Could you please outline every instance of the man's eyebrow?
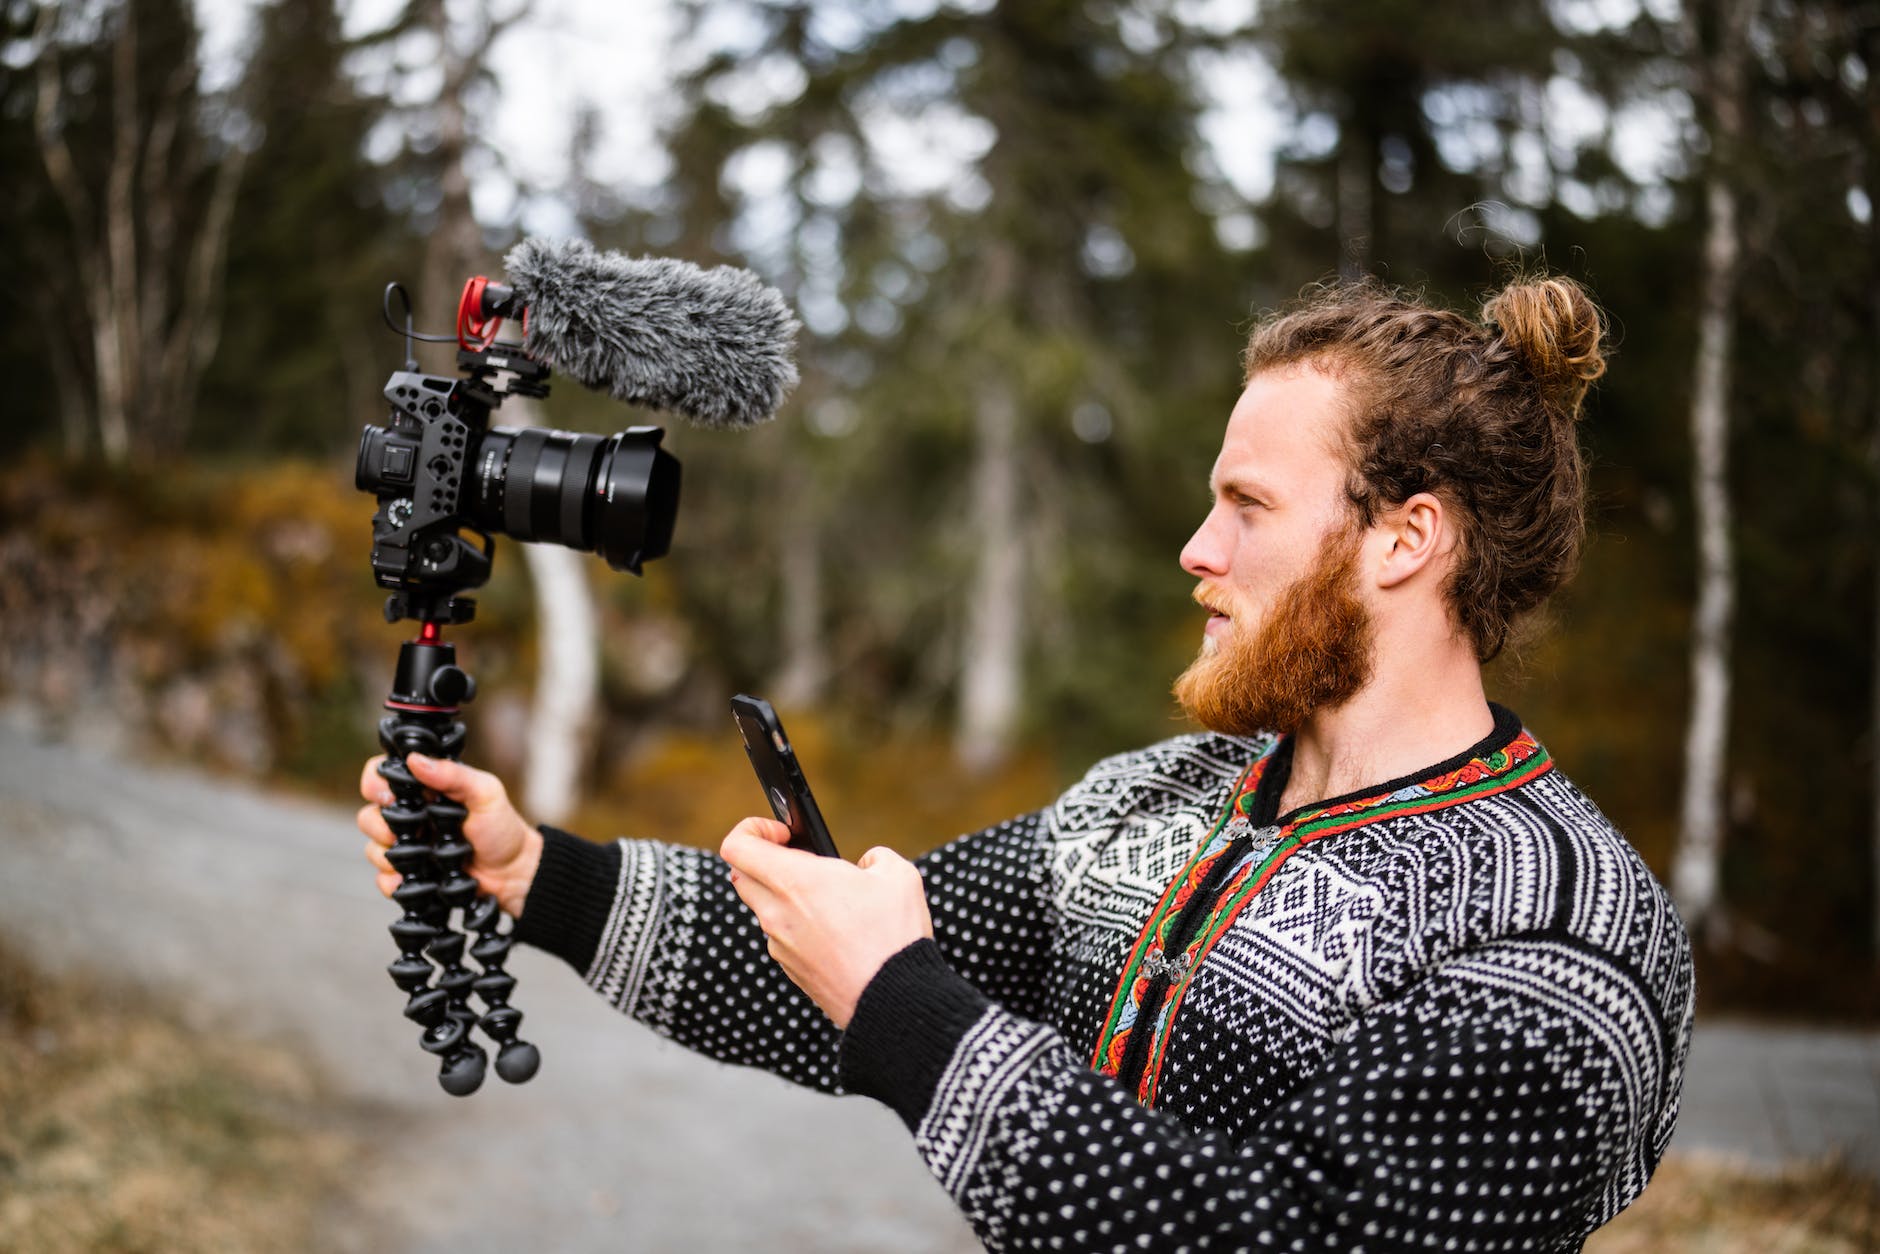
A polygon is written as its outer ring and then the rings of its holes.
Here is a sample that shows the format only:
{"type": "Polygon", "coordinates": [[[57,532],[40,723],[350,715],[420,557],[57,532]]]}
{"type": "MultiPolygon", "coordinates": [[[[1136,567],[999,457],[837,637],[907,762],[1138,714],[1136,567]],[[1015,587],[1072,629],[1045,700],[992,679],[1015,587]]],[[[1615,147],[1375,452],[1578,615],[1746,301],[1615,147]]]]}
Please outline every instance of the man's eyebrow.
{"type": "Polygon", "coordinates": [[[1211,490],[1217,494],[1229,494],[1265,500],[1271,496],[1271,490],[1258,478],[1241,474],[1231,474],[1223,477],[1211,478],[1211,490]]]}

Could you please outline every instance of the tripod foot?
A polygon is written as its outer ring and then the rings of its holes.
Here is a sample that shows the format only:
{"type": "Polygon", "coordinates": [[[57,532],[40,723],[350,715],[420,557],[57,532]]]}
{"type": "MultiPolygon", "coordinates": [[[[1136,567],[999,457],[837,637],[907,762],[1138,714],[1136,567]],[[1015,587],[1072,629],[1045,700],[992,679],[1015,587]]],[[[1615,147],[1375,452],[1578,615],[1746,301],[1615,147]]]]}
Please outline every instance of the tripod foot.
{"type": "Polygon", "coordinates": [[[445,1059],[438,1076],[440,1087],[453,1096],[468,1096],[480,1087],[485,1077],[487,1065],[487,1055],[480,1047],[470,1046],[445,1059]]]}
{"type": "Polygon", "coordinates": [[[511,1084],[519,1084],[527,1081],[537,1073],[541,1060],[539,1050],[532,1044],[521,1041],[510,1041],[499,1049],[495,1067],[500,1078],[511,1084]]]}

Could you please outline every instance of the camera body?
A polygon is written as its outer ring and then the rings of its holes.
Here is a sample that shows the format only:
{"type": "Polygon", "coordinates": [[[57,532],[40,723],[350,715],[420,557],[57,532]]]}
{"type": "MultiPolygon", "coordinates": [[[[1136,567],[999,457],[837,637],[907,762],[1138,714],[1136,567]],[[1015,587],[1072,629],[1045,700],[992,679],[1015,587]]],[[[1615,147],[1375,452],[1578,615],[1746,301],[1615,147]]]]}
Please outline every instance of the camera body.
{"type": "Polygon", "coordinates": [[[392,408],[388,425],[363,428],[354,484],[377,497],[371,563],[378,584],[391,592],[386,617],[467,622],[472,603],[456,595],[488,581],[496,534],[598,552],[614,569],[640,573],[642,563],[668,552],[678,501],[681,464],[661,448],[662,428],[637,426],[607,437],[540,429],[490,426],[490,416],[507,396],[545,397],[550,370],[509,344],[459,350],[462,377],[452,378],[406,369],[392,373],[384,393],[392,408]]]}

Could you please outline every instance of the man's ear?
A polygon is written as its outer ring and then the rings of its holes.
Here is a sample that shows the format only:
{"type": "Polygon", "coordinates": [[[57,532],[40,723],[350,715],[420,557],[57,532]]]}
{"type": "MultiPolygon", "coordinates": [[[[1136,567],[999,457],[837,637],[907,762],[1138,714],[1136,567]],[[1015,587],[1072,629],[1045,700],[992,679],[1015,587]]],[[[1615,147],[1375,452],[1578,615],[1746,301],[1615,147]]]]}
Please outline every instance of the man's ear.
{"type": "Polygon", "coordinates": [[[1381,554],[1375,568],[1377,586],[1382,589],[1393,588],[1411,579],[1427,568],[1432,568],[1453,549],[1456,539],[1453,522],[1446,504],[1435,494],[1424,492],[1416,494],[1380,517],[1374,529],[1380,538],[1381,554]]]}

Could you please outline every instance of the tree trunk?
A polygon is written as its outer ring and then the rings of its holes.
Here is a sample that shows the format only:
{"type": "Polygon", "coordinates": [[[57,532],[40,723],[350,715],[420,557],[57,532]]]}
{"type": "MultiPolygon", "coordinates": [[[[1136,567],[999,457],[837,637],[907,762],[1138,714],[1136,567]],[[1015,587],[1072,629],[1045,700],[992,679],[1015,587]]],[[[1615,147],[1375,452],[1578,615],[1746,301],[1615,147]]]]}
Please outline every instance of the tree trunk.
{"type": "Polygon", "coordinates": [[[1691,414],[1698,569],[1698,592],[1692,627],[1691,700],[1685,745],[1685,768],[1679,838],[1673,868],[1673,892],[1687,926],[1695,935],[1712,928],[1720,902],[1720,868],[1724,836],[1726,767],[1731,679],[1730,655],[1735,593],[1731,502],[1728,489],[1729,371],[1735,325],[1733,302],[1740,247],[1734,190],[1715,172],[1705,181],[1709,220],[1704,244],[1701,306],[1691,414]]]}
{"type": "Polygon", "coordinates": [[[1691,415],[1698,586],[1692,626],[1691,685],[1678,842],[1672,868],[1672,891],[1688,929],[1697,937],[1719,937],[1724,923],[1721,868],[1726,819],[1727,754],[1730,718],[1731,648],[1735,602],[1732,504],[1729,492],[1730,371],[1735,327],[1734,306],[1741,251],[1734,178],[1745,135],[1748,36],[1760,0],[1718,0],[1707,7],[1716,28],[1707,44],[1696,9],[1689,3],[1680,12],[1700,116],[1706,120],[1710,148],[1705,183],[1707,226],[1704,240],[1691,415]]]}
{"type": "MultiPolygon", "coordinates": [[[[600,706],[599,630],[597,609],[588,576],[588,555],[553,543],[517,543],[533,587],[537,622],[537,666],[524,761],[523,811],[534,821],[557,823],[566,821],[580,802],[583,770],[590,759],[600,706]]],[[[541,425],[538,407],[524,398],[511,398],[498,413],[505,422],[517,425],[541,425]]]]}
{"type": "Polygon", "coordinates": [[[781,606],[780,612],[783,656],[773,691],[779,705],[798,707],[817,704],[825,694],[830,669],[824,629],[824,590],[817,520],[812,509],[787,504],[806,500],[801,481],[805,476],[799,471],[792,476],[796,490],[784,494],[781,606]]]}
{"type": "Polygon", "coordinates": [[[552,543],[519,545],[534,585],[538,633],[538,664],[525,757],[523,798],[526,812],[534,821],[557,823],[566,822],[580,801],[583,770],[590,756],[600,703],[598,620],[587,571],[587,555],[552,543]]]}
{"type": "Polygon", "coordinates": [[[973,479],[973,525],[976,530],[978,562],[967,612],[956,755],[967,768],[983,771],[999,764],[1011,749],[1021,710],[1025,583],[1019,502],[1018,445],[1019,406],[1007,381],[995,373],[984,380],[977,393],[973,479]]]}
{"type": "MultiPolygon", "coordinates": [[[[1880,482],[1880,153],[1869,144],[1864,161],[1865,188],[1868,198],[1869,293],[1869,335],[1877,352],[1868,362],[1870,421],[1869,462],[1875,484],[1880,482]]],[[[1870,750],[1873,939],[1875,967],[1880,968],[1880,553],[1875,556],[1874,646],[1869,738],[1870,750]]],[[[1861,30],[1860,53],[1869,71],[1865,87],[1866,117],[1870,136],[1880,124],[1880,76],[1873,72],[1880,59],[1880,30],[1868,25],[1861,30]]]]}
{"type": "Polygon", "coordinates": [[[113,145],[104,208],[105,261],[103,295],[107,303],[98,320],[96,341],[102,354],[99,365],[101,434],[106,455],[115,465],[127,461],[132,437],[138,422],[131,409],[141,377],[142,324],[137,253],[137,208],[133,181],[138,149],[136,4],[125,4],[113,55],[113,145]]]}
{"type": "MultiPolygon", "coordinates": [[[[1875,606],[1873,663],[1874,673],[1871,679],[1869,736],[1871,759],[1869,764],[1872,861],[1872,923],[1875,966],[1880,969],[1880,554],[1876,554],[1874,573],[1874,602],[1875,606]]],[[[1870,464],[1876,481],[1880,481],[1880,395],[1875,398],[1875,430],[1870,443],[1870,464]]],[[[1876,289],[1874,316],[1876,328],[1880,328],[1880,289],[1876,289]]],[[[1880,356],[1876,356],[1868,368],[1880,376],[1880,356]]]]}

